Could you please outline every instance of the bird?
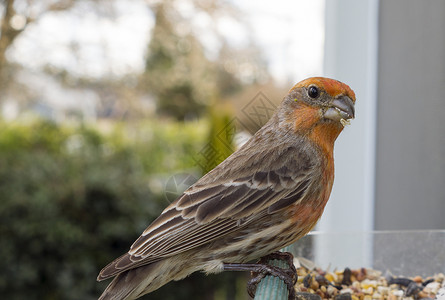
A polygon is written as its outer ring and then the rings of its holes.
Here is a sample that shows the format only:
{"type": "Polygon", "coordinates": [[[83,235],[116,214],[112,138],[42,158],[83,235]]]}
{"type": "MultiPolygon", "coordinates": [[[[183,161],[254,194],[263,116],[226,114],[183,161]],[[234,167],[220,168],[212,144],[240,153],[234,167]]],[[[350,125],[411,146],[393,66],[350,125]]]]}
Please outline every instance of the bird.
{"type": "Polygon", "coordinates": [[[320,219],[330,195],[334,179],[334,142],[347,124],[355,117],[355,94],[349,86],[337,80],[321,77],[312,77],[301,81],[292,87],[268,122],[261,128],[241,147],[212,170],[206,174],[163,210],[159,217],[152,222],[132,245],[129,251],[113,261],[101,270],[97,278],[98,282],[114,277],[99,299],[127,300],[136,299],[157,289],[169,282],[183,279],[192,273],[200,271],[209,274],[218,273],[262,257],[293,243],[308,233],[320,219]]]}

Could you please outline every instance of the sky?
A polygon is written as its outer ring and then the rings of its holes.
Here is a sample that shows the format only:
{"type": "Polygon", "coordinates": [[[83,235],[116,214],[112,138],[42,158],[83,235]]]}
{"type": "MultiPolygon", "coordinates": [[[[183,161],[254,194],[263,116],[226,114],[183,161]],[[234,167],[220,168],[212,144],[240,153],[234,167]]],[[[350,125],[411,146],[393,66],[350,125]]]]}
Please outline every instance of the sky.
{"type": "Polygon", "coordinates": [[[280,81],[289,81],[296,82],[308,77],[316,75],[321,75],[323,68],[324,26],[324,0],[318,0],[305,1],[297,0],[251,1],[247,0],[243,0],[237,2],[243,11],[248,12],[247,17],[254,29],[255,39],[261,47],[270,63],[270,72],[280,81]]]}
{"type": "MultiPolygon", "coordinates": [[[[143,0],[124,1],[116,0],[115,6],[117,13],[115,19],[97,18],[97,14],[80,4],[73,11],[44,15],[40,21],[29,26],[25,32],[18,38],[8,55],[11,60],[36,69],[46,65],[64,69],[77,76],[98,77],[109,74],[120,76],[130,73],[144,72],[144,55],[150,36],[150,31],[154,24],[153,16],[143,0]]],[[[257,1],[240,0],[233,3],[238,6],[253,32],[253,37],[248,36],[234,20],[221,20],[216,27],[233,43],[242,43],[251,38],[260,46],[268,63],[271,74],[280,82],[296,82],[304,78],[322,73],[323,65],[324,25],[324,0],[301,1],[291,0],[257,1]]],[[[198,34],[211,55],[212,49],[216,49],[214,38],[205,29],[209,21],[198,15],[192,19],[202,31],[198,34]]],[[[184,0],[183,10],[187,10],[186,0],[184,0]]]]}

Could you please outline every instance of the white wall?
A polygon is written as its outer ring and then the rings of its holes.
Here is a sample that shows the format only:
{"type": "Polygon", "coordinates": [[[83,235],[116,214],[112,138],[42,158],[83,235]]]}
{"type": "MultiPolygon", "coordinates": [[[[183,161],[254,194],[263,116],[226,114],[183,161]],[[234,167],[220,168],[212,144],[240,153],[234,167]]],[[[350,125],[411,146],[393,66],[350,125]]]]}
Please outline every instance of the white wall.
{"type": "MultiPolygon", "coordinates": [[[[378,12],[378,0],[359,1],[353,0],[327,0],[326,5],[326,30],[324,75],[347,83],[356,92],[356,117],[340,136],[336,143],[335,150],[335,163],[336,171],[333,191],[317,230],[332,232],[346,232],[369,231],[373,229],[374,211],[375,138],[376,132],[376,91],[378,12]]],[[[333,247],[346,247],[338,242],[338,235],[334,235],[331,240],[325,238],[317,240],[317,260],[331,262],[340,261],[340,257],[331,258],[328,254],[338,251],[331,251],[333,247]]],[[[356,251],[356,255],[367,256],[370,252],[370,245],[364,243],[361,251],[356,251]]],[[[346,255],[353,255],[348,250],[346,255]]]]}

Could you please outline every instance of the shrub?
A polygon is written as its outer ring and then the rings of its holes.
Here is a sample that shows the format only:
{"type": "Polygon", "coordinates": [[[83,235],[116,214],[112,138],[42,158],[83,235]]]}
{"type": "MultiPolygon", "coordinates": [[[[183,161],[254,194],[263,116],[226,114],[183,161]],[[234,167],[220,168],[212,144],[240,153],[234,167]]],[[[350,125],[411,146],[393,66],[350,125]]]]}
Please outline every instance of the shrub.
{"type": "MultiPolygon", "coordinates": [[[[0,257],[0,293],[4,299],[96,299],[108,283],[97,283],[95,279],[100,269],[113,259],[127,251],[129,246],[168,203],[163,194],[163,178],[180,170],[192,170],[195,165],[193,158],[204,145],[206,124],[183,124],[173,123],[155,126],[149,123],[131,128],[121,125],[111,125],[106,135],[90,127],[72,128],[42,121],[36,121],[26,125],[0,123],[0,234],[1,238],[0,257]]],[[[149,299],[177,299],[180,291],[182,299],[205,299],[214,293],[216,282],[234,281],[233,277],[216,276],[205,284],[201,284],[202,276],[195,274],[181,283],[177,283],[176,289],[162,289],[149,299]]]]}

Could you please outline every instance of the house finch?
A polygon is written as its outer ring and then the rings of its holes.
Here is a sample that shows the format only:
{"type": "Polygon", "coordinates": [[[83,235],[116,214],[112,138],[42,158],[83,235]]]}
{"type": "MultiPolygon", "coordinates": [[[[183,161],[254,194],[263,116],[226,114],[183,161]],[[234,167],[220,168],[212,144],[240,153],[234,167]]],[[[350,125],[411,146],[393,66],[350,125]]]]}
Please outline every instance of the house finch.
{"type": "Polygon", "coordinates": [[[162,213],[142,234],[133,244],[127,253],[113,261],[100,272],[98,281],[116,276],[99,299],[135,299],[157,289],[172,280],[179,280],[196,271],[215,273],[238,266],[282,248],[294,242],[309,232],[321,216],[330,195],[334,177],[333,147],[336,139],[349,119],[354,118],[355,94],[347,85],[336,80],[319,77],[302,80],[291,89],[269,121],[245,144],[219,165],[200,179],[165,209],[162,213]]]}

